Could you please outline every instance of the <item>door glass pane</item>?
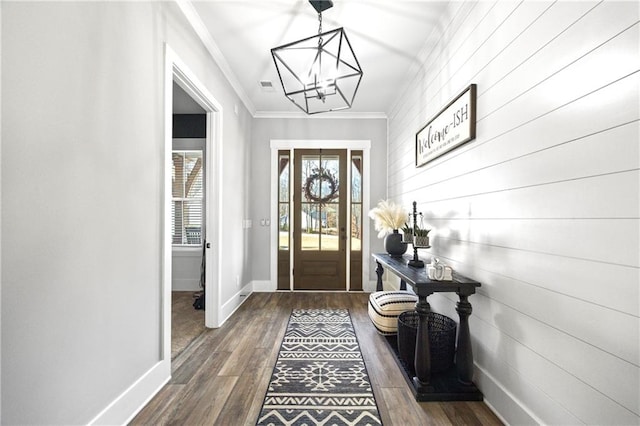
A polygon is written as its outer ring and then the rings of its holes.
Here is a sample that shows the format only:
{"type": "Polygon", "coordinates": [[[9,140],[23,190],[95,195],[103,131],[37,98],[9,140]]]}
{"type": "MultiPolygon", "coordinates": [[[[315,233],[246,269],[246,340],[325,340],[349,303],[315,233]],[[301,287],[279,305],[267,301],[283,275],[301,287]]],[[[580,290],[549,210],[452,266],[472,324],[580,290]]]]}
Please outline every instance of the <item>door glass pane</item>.
{"type": "Polygon", "coordinates": [[[362,203],[362,157],[358,155],[352,155],[352,166],[351,170],[352,182],[351,192],[352,196],[352,202],[357,203],[362,203]]]}
{"type": "Polygon", "coordinates": [[[278,191],[279,207],[278,222],[279,220],[278,244],[279,250],[289,250],[290,246],[289,236],[290,222],[290,202],[289,204],[290,196],[290,159],[289,153],[281,153],[279,156],[279,187],[278,191]]]}
{"type": "Polygon", "coordinates": [[[303,202],[309,202],[314,200],[314,197],[318,197],[320,193],[319,177],[318,173],[319,167],[319,156],[315,155],[306,155],[302,157],[301,174],[302,172],[302,185],[301,192],[303,196],[302,199],[303,202]]]}
{"type": "Polygon", "coordinates": [[[289,154],[285,155],[280,155],[279,168],[279,201],[281,202],[288,203],[290,198],[289,195],[289,154]]]}
{"type": "Polygon", "coordinates": [[[324,206],[323,209],[323,219],[321,223],[322,227],[321,242],[321,251],[335,251],[339,250],[339,234],[338,230],[339,224],[339,203],[332,203],[324,206]]]}
{"type": "Polygon", "coordinates": [[[361,251],[361,247],[362,245],[361,241],[362,225],[362,208],[361,204],[352,204],[351,213],[351,251],[361,251]]]}
{"type": "Polygon", "coordinates": [[[280,250],[289,250],[290,243],[289,242],[289,208],[288,204],[281,203],[279,207],[279,242],[278,242],[280,250]]]}
{"type": "Polygon", "coordinates": [[[301,250],[319,250],[320,246],[320,210],[317,204],[311,203],[303,203],[301,207],[301,250]]]}
{"type": "Polygon", "coordinates": [[[322,155],[322,163],[320,172],[321,182],[321,202],[325,203],[335,201],[339,195],[339,184],[338,180],[339,172],[339,156],[335,155],[327,156],[329,155],[322,155]]]}

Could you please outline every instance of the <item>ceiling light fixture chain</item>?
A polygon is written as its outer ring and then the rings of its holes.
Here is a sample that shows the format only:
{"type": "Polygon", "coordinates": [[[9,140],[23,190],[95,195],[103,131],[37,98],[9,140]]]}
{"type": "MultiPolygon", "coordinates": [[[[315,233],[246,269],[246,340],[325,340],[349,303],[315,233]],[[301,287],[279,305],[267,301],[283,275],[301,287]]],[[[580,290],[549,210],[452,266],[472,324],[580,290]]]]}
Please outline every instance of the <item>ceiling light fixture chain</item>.
{"type": "MultiPolygon", "coordinates": [[[[322,56],[321,54],[323,41],[322,32],[322,13],[321,10],[318,14],[319,27],[318,30],[318,70],[322,70],[322,56]]],[[[314,83],[316,95],[318,99],[320,99],[324,104],[326,101],[326,92],[319,90],[322,88],[326,88],[327,82],[319,83],[319,79],[320,77],[319,72],[314,74],[314,83]]]]}

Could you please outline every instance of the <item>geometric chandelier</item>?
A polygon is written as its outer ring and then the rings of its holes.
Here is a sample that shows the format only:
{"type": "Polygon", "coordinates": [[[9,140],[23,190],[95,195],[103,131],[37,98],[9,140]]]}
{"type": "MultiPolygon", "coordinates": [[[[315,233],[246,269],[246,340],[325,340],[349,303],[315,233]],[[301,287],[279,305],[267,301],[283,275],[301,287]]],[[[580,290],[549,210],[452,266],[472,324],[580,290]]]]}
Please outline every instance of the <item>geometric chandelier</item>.
{"type": "Polygon", "coordinates": [[[351,107],[360,83],[363,73],[343,28],[322,33],[322,11],[334,6],[331,0],[309,0],[318,13],[319,26],[317,35],[271,49],[272,56],[286,97],[306,113],[310,114],[347,109],[351,107]]]}

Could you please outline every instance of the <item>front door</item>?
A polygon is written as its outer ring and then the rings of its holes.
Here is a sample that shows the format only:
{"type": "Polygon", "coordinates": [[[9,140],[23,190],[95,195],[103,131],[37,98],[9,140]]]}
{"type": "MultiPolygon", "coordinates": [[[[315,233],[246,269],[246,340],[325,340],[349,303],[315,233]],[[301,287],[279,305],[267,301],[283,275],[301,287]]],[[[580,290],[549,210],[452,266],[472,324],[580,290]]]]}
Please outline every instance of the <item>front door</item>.
{"type": "Polygon", "coordinates": [[[293,280],[295,290],[346,290],[346,272],[347,204],[346,199],[347,165],[347,150],[315,149],[313,150],[295,150],[294,179],[293,184],[294,191],[293,226],[294,257],[293,280]]]}

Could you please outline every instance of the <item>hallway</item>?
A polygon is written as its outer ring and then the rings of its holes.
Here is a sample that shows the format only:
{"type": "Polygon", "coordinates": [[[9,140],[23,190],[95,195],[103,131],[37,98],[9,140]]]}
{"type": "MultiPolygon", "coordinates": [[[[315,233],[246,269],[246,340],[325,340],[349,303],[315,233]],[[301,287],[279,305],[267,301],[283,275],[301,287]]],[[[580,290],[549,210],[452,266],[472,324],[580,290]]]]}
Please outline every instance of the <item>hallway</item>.
{"type": "Polygon", "coordinates": [[[383,423],[387,425],[421,425],[432,424],[501,425],[500,421],[483,402],[416,403],[397,365],[383,339],[374,329],[368,318],[367,309],[368,293],[302,293],[278,292],[274,293],[253,293],[220,329],[208,329],[194,340],[193,344],[175,358],[172,364],[172,379],[132,421],[131,425],[155,424],[200,425],[254,425],[261,406],[290,313],[293,308],[344,308],[349,309],[371,381],[383,423]]]}

